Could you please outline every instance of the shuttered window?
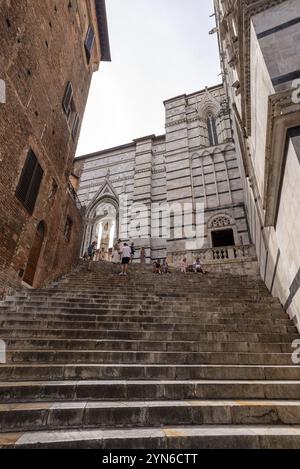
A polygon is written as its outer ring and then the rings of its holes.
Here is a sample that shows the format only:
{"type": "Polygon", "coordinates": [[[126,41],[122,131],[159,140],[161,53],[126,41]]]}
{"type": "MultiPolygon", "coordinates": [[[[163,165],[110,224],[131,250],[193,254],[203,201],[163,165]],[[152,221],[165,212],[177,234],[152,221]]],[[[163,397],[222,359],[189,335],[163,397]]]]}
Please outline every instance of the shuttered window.
{"type": "Polygon", "coordinates": [[[90,25],[88,29],[85,41],[85,50],[86,52],[87,62],[90,63],[91,55],[92,57],[92,52],[95,40],[95,34],[93,26],[90,25]]]}
{"type": "Polygon", "coordinates": [[[71,104],[73,97],[73,90],[72,83],[70,82],[68,82],[67,86],[63,100],[63,108],[65,113],[69,118],[69,116],[71,112],[71,104]]]}
{"type": "Polygon", "coordinates": [[[73,141],[76,141],[77,136],[80,124],[80,119],[78,113],[76,113],[76,114],[73,125],[72,130],[72,135],[73,141]]]}
{"type": "Polygon", "coordinates": [[[33,213],[40,187],[43,176],[43,171],[35,155],[32,150],[30,150],[27,157],[16,191],[16,196],[28,211],[31,215],[33,213]]]}

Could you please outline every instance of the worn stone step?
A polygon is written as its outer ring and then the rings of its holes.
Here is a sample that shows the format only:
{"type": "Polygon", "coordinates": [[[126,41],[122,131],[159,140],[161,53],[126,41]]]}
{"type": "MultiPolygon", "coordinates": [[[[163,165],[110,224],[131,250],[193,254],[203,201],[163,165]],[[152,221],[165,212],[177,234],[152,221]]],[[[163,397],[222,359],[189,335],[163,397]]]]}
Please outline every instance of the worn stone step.
{"type": "Polygon", "coordinates": [[[88,363],[84,364],[35,364],[18,365],[14,364],[0,366],[0,381],[21,381],[46,380],[50,381],[67,380],[98,380],[102,379],[106,380],[110,379],[143,380],[179,380],[188,379],[201,380],[205,379],[212,380],[222,380],[226,379],[235,380],[248,380],[252,379],[257,380],[300,380],[300,366],[276,365],[206,365],[208,364],[200,365],[176,364],[172,365],[130,364],[125,365],[119,364],[92,364],[88,363]]]}
{"type": "Polygon", "coordinates": [[[231,352],[278,353],[292,353],[293,349],[290,344],[278,343],[224,342],[174,341],[153,341],[131,340],[89,340],[67,339],[37,339],[33,338],[23,339],[11,339],[4,336],[1,338],[6,341],[7,350],[66,350],[93,350],[98,351],[102,350],[106,351],[110,350],[125,351],[144,351],[185,352],[231,352]]]}
{"type": "Polygon", "coordinates": [[[188,341],[211,342],[231,342],[272,343],[282,343],[291,345],[293,341],[299,339],[299,333],[290,334],[238,332],[207,332],[201,333],[197,332],[151,331],[110,330],[79,329],[75,329],[25,328],[8,327],[6,328],[0,328],[0,336],[8,338],[37,338],[60,339],[69,339],[88,340],[92,339],[99,340],[107,339],[112,340],[139,340],[162,341],[188,341]]]}
{"type": "Polygon", "coordinates": [[[123,322],[122,323],[114,322],[82,321],[69,321],[31,320],[25,320],[3,319],[0,319],[0,328],[13,327],[17,328],[21,327],[31,327],[34,329],[46,328],[53,329],[59,328],[76,329],[107,330],[119,330],[142,331],[156,331],[160,332],[164,331],[189,332],[242,332],[265,333],[294,334],[297,332],[296,326],[291,325],[275,324],[272,321],[268,324],[258,322],[245,323],[244,321],[235,323],[226,323],[204,324],[200,321],[195,324],[175,324],[177,323],[169,324],[123,322]]]}
{"type": "MultiPolygon", "coordinates": [[[[124,323],[155,323],[156,325],[179,324],[188,325],[195,324],[195,321],[205,324],[236,324],[239,319],[242,324],[249,325],[262,324],[262,318],[249,315],[238,317],[229,313],[223,315],[216,313],[206,314],[208,313],[199,313],[193,316],[185,313],[174,315],[159,316],[124,314],[126,315],[112,314],[83,314],[59,312],[46,312],[42,311],[34,312],[17,312],[10,312],[0,313],[0,322],[7,319],[12,320],[43,320],[81,322],[87,321],[90,322],[105,323],[114,322],[119,324],[124,323]]],[[[263,320],[264,325],[278,325],[295,326],[288,316],[283,315],[278,318],[267,317],[263,320]]]]}
{"type": "Polygon", "coordinates": [[[15,350],[9,349],[6,354],[7,363],[93,363],[97,364],[106,363],[115,363],[132,364],[136,363],[155,364],[174,364],[178,363],[195,364],[239,364],[292,365],[292,357],[291,353],[264,353],[260,352],[256,353],[250,352],[173,352],[139,351],[118,351],[112,350],[108,351],[66,350],[15,350]]]}
{"type": "Polygon", "coordinates": [[[36,309],[32,311],[14,310],[0,311],[0,318],[23,318],[28,319],[32,318],[74,320],[116,320],[121,322],[127,320],[151,322],[162,322],[166,321],[179,322],[189,322],[199,320],[208,322],[217,320],[221,322],[224,320],[240,321],[254,320],[263,322],[264,320],[282,322],[293,324],[289,317],[281,312],[273,312],[269,311],[261,312],[237,312],[209,311],[200,311],[194,312],[186,311],[182,312],[172,311],[164,312],[160,311],[153,314],[147,311],[109,310],[106,311],[76,312],[76,310],[54,310],[46,308],[42,309],[36,309]]]}
{"type": "Polygon", "coordinates": [[[269,400],[233,401],[220,400],[166,401],[161,401],[118,401],[109,403],[100,401],[92,402],[87,401],[58,403],[54,402],[42,403],[31,403],[0,405],[0,424],[1,432],[22,431],[44,431],[68,429],[109,428],[151,427],[156,428],[169,425],[286,425],[300,425],[300,401],[273,401],[269,400]]]}
{"type": "Polygon", "coordinates": [[[300,426],[262,425],[240,426],[236,425],[210,426],[201,426],[171,426],[158,429],[151,427],[144,428],[122,429],[111,430],[98,428],[86,430],[22,433],[12,433],[2,434],[0,440],[0,448],[33,448],[70,449],[188,449],[193,448],[204,449],[300,449],[300,426]]]}
{"type": "Polygon", "coordinates": [[[216,381],[185,380],[165,381],[161,380],[157,381],[129,381],[125,380],[121,381],[114,380],[110,381],[100,380],[102,381],[66,381],[50,382],[46,381],[22,382],[0,382],[0,403],[4,404],[17,402],[48,401],[76,401],[81,400],[92,401],[99,400],[103,401],[122,400],[182,400],[205,399],[236,399],[240,400],[251,399],[269,399],[298,400],[300,395],[300,381],[234,381],[230,380],[216,381]]]}

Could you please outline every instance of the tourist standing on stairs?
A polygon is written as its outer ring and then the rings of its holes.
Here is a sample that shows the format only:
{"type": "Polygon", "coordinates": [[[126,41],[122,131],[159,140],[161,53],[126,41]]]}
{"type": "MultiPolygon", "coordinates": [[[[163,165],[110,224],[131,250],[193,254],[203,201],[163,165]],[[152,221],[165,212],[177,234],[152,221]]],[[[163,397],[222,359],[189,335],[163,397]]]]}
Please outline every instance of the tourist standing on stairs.
{"type": "Polygon", "coordinates": [[[91,266],[94,259],[95,253],[96,255],[96,249],[97,243],[95,240],[88,248],[88,255],[89,263],[88,268],[89,272],[91,270],[91,266]]]}
{"type": "Polygon", "coordinates": [[[184,258],[181,263],[180,266],[181,273],[187,274],[187,269],[188,265],[187,262],[187,258],[184,258]]]}
{"type": "Polygon", "coordinates": [[[129,247],[127,243],[124,243],[124,245],[122,249],[122,272],[119,274],[122,275],[127,276],[128,268],[128,266],[131,260],[131,247],[129,247]]]}
{"type": "Polygon", "coordinates": [[[119,245],[117,242],[114,246],[114,249],[112,259],[112,263],[115,264],[119,264],[120,262],[120,256],[119,245]]]}

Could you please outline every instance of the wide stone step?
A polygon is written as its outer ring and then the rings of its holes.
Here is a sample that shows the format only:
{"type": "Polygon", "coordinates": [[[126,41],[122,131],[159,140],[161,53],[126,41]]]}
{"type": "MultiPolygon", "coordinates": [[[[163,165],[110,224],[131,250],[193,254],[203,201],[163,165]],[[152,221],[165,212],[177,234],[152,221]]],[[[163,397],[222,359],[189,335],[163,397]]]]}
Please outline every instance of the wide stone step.
{"type": "Polygon", "coordinates": [[[4,338],[38,338],[57,339],[102,340],[106,339],[123,341],[124,340],[139,340],[162,341],[187,341],[210,342],[228,342],[273,343],[282,343],[291,345],[293,341],[299,339],[299,333],[292,334],[237,332],[206,332],[202,333],[194,332],[154,331],[155,332],[147,331],[113,330],[75,329],[57,329],[41,328],[37,329],[29,328],[20,328],[13,327],[9,328],[0,328],[0,336],[4,338]]]}
{"type": "Polygon", "coordinates": [[[121,342],[118,340],[97,340],[47,339],[36,339],[32,338],[26,339],[10,339],[3,336],[2,339],[6,341],[7,350],[58,350],[84,350],[106,351],[110,350],[125,351],[144,351],[185,352],[231,352],[278,353],[292,353],[294,349],[291,346],[291,344],[277,343],[225,342],[173,341],[160,341],[124,340],[121,342]]]}
{"type": "Polygon", "coordinates": [[[0,319],[0,328],[17,328],[30,327],[34,329],[42,329],[46,328],[53,329],[59,328],[64,329],[80,329],[101,330],[117,330],[140,331],[157,331],[196,332],[242,332],[265,333],[293,334],[297,332],[296,326],[291,325],[275,324],[270,320],[270,324],[262,323],[258,321],[252,321],[247,323],[243,321],[237,322],[225,323],[218,322],[205,324],[200,321],[195,324],[188,324],[172,323],[168,324],[127,322],[109,322],[87,321],[64,321],[36,320],[25,320],[3,319],[0,319]]]}
{"type": "Polygon", "coordinates": [[[81,430],[89,428],[119,428],[142,427],[150,426],[156,428],[169,425],[293,425],[300,425],[300,401],[272,401],[263,400],[239,401],[199,400],[187,401],[181,400],[179,401],[146,401],[142,402],[136,401],[97,402],[72,402],[58,403],[54,402],[42,403],[31,403],[0,405],[0,424],[1,432],[24,431],[31,431],[75,429],[81,430]]]}
{"type": "Polygon", "coordinates": [[[99,428],[79,431],[78,430],[68,431],[2,434],[0,440],[0,448],[15,448],[22,449],[36,448],[67,449],[185,449],[195,448],[202,449],[300,449],[300,426],[273,425],[243,426],[226,425],[222,426],[203,426],[178,426],[156,429],[152,427],[127,429],[120,429],[112,430],[99,428]]]}
{"type": "Polygon", "coordinates": [[[178,363],[193,364],[228,364],[287,365],[292,365],[292,357],[291,353],[280,353],[226,352],[166,352],[144,351],[116,351],[112,350],[108,351],[59,350],[38,350],[8,350],[6,354],[7,363],[68,363],[72,364],[79,363],[91,363],[98,364],[109,363],[136,364],[140,363],[151,364],[174,364],[178,363]]]}
{"type": "Polygon", "coordinates": [[[13,364],[0,366],[0,377],[1,381],[23,381],[46,380],[50,381],[69,380],[110,380],[115,379],[138,380],[181,380],[185,379],[204,380],[222,380],[226,379],[233,380],[300,380],[300,366],[289,366],[235,365],[183,365],[179,364],[171,365],[159,365],[143,364],[137,365],[129,364],[125,365],[117,364],[100,364],[94,365],[87,363],[85,364],[65,364],[27,365],[29,364],[19,365],[13,364]]]}
{"type": "Polygon", "coordinates": [[[0,382],[0,403],[5,404],[17,402],[75,401],[81,400],[92,401],[99,400],[103,401],[122,400],[183,400],[206,399],[236,399],[240,400],[251,399],[269,399],[298,400],[300,395],[300,381],[234,381],[230,380],[224,381],[177,380],[173,381],[124,381],[106,381],[66,381],[50,382],[46,381],[24,382],[0,382]]]}
{"type": "Polygon", "coordinates": [[[284,315],[280,317],[266,317],[262,322],[262,318],[248,314],[239,316],[238,313],[234,314],[229,313],[225,314],[213,313],[200,313],[192,315],[185,313],[175,315],[157,316],[130,314],[121,315],[112,313],[103,315],[101,314],[84,314],[57,312],[47,312],[39,311],[37,312],[10,312],[0,313],[0,322],[4,320],[52,320],[76,322],[82,322],[86,321],[91,322],[103,323],[115,322],[119,324],[124,323],[143,323],[164,324],[188,324],[195,324],[195,321],[205,324],[236,324],[238,320],[242,324],[253,325],[263,323],[265,325],[285,325],[293,327],[293,323],[288,316],[284,315]]]}
{"type": "Polygon", "coordinates": [[[211,321],[221,321],[225,320],[240,321],[254,320],[263,322],[264,320],[282,322],[293,324],[289,317],[281,312],[266,311],[262,313],[254,312],[223,312],[219,311],[175,312],[170,311],[165,313],[161,311],[150,315],[149,311],[130,311],[126,310],[122,311],[117,310],[115,311],[111,310],[98,312],[75,312],[71,309],[67,311],[61,310],[38,309],[40,310],[28,311],[25,312],[21,310],[16,311],[10,310],[0,312],[0,318],[5,318],[14,319],[19,318],[32,319],[36,318],[40,319],[77,320],[87,321],[100,320],[116,320],[121,322],[126,320],[142,322],[164,322],[164,320],[174,322],[194,322],[195,319],[208,322],[211,321]]]}
{"type": "Polygon", "coordinates": [[[215,297],[211,299],[203,298],[196,301],[189,301],[186,298],[183,302],[174,301],[170,302],[160,301],[114,301],[113,299],[110,301],[94,302],[90,301],[84,302],[73,302],[63,301],[57,302],[53,301],[43,302],[32,301],[20,302],[5,302],[0,306],[0,310],[4,309],[18,309],[22,308],[31,310],[43,308],[61,309],[67,309],[76,308],[76,310],[106,310],[111,308],[117,310],[121,309],[146,310],[153,312],[157,311],[159,307],[166,311],[171,310],[180,311],[185,310],[214,310],[214,308],[220,308],[229,309],[238,308],[242,311],[256,311],[261,312],[268,310],[283,311],[281,306],[278,302],[274,303],[266,301],[262,302],[258,300],[256,301],[228,300],[223,299],[219,300],[215,297]]]}

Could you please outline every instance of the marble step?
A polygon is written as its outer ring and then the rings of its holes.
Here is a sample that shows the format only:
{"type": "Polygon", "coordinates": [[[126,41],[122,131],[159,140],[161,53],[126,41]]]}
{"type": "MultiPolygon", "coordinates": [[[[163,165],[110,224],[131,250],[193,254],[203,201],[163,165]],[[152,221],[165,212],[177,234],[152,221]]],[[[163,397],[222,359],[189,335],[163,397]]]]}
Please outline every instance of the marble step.
{"type": "Polygon", "coordinates": [[[198,426],[203,425],[300,425],[300,401],[275,401],[262,399],[257,401],[196,400],[188,401],[184,400],[176,401],[140,401],[92,402],[84,401],[59,403],[55,402],[35,403],[21,403],[5,405],[0,405],[0,424],[1,432],[22,431],[44,431],[97,428],[117,428],[148,427],[159,428],[163,426],[178,425],[198,426]]]}
{"type": "Polygon", "coordinates": [[[192,448],[203,449],[300,449],[300,426],[294,425],[253,425],[249,426],[237,425],[215,425],[209,426],[203,425],[201,426],[171,426],[158,429],[153,427],[125,429],[103,429],[98,427],[94,429],[66,431],[11,433],[2,434],[0,438],[0,448],[9,448],[28,449],[32,448],[55,449],[140,449],[188,449],[192,448]]]}
{"type": "Polygon", "coordinates": [[[0,366],[0,381],[23,381],[44,380],[52,381],[71,380],[120,380],[124,379],[129,380],[156,380],[160,379],[165,380],[182,380],[186,379],[201,380],[223,380],[227,379],[232,380],[300,380],[300,366],[290,365],[233,365],[194,365],[182,364],[164,365],[142,364],[92,364],[88,363],[78,364],[35,364],[18,365],[14,364],[0,366]]]}
{"type": "Polygon", "coordinates": [[[196,301],[190,301],[186,299],[182,302],[174,301],[170,302],[158,301],[143,301],[123,300],[115,301],[113,295],[109,301],[90,301],[80,302],[58,301],[29,301],[19,302],[13,301],[9,302],[5,302],[0,305],[0,309],[7,308],[64,308],[68,309],[75,308],[78,310],[106,309],[110,308],[117,309],[142,309],[156,312],[158,307],[167,310],[176,310],[181,311],[185,309],[189,310],[208,309],[217,307],[227,309],[234,308],[243,310],[258,311],[262,311],[272,309],[283,312],[281,305],[278,302],[274,303],[267,301],[263,302],[259,300],[251,301],[245,299],[245,301],[237,300],[232,300],[218,299],[215,297],[211,299],[206,298],[202,298],[196,301]]]}
{"type": "Polygon", "coordinates": [[[262,322],[265,320],[270,321],[274,320],[293,323],[288,316],[281,311],[266,310],[263,312],[251,311],[253,312],[227,311],[179,311],[181,312],[171,310],[150,312],[141,310],[116,310],[112,309],[96,311],[94,310],[84,311],[72,308],[68,309],[35,308],[33,311],[25,311],[22,309],[15,310],[11,309],[0,309],[0,317],[10,317],[21,316],[25,318],[30,318],[37,317],[54,319],[61,318],[72,320],[92,320],[99,319],[132,320],[151,322],[157,321],[164,322],[164,320],[175,320],[181,322],[188,322],[196,319],[201,320],[236,320],[258,320],[262,322]]]}
{"type": "Polygon", "coordinates": [[[243,400],[254,399],[265,399],[298,400],[300,395],[300,381],[251,381],[224,380],[216,381],[202,380],[136,381],[102,380],[98,381],[62,381],[52,382],[44,381],[22,382],[0,382],[0,404],[7,404],[20,402],[79,401],[83,400],[90,401],[100,400],[102,401],[123,400],[129,401],[136,400],[142,401],[147,400],[168,400],[227,399],[243,400]]]}
{"type": "Polygon", "coordinates": [[[4,317],[0,314],[0,328],[13,327],[17,328],[21,327],[31,327],[34,329],[47,328],[54,329],[58,328],[104,330],[120,330],[143,331],[161,331],[204,332],[253,332],[266,333],[293,334],[297,331],[296,327],[289,322],[283,322],[274,323],[274,321],[264,322],[252,320],[253,321],[242,321],[222,322],[218,321],[206,323],[199,321],[196,323],[178,323],[172,322],[168,323],[146,322],[131,322],[127,320],[122,322],[112,321],[76,321],[74,320],[64,321],[63,317],[59,320],[42,319],[37,315],[35,319],[25,318],[16,319],[12,316],[8,315],[4,317]]]}
{"type": "Polygon", "coordinates": [[[20,320],[69,321],[74,323],[79,322],[115,323],[120,324],[124,323],[139,324],[145,324],[166,325],[171,324],[176,325],[180,324],[184,325],[192,325],[196,323],[207,324],[237,324],[238,321],[242,325],[254,325],[275,326],[280,325],[294,327],[293,323],[287,315],[283,315],[280,317],[270,317],[262,318],[248,314],[240,317],[229,313],[225,314],[211,313],[199,313],[192,316],[185,313],[174,315],[158,316],[130,314],[92,314],[63,313],[63,311],[53,312],[46,312],[42,311],[34,312],[18,312],[0,312],[0,321],[11,320],[20,320]]]}
{"type": "Polygon", "coordinates": [[[57,351],[61,350],[90,351],[94,350],[99,351],[103,350],[107,351],[111,350],[124,351],[187,352],[237,352],[270,353],[292,353],[294,350],[290,344],[277,343],[225,342],[175,341],[153,341],[131,340],[100,340],[56,339],[42,339],[30,338],[26,339],[16,338],[11,339],[4,336],[1,337],[6,343],[7,350],[53,350],[57,351]]]}
{"type": "Polygon", "coordinates": [[[243,332],[206,332],[202,333],[196,332],[191,332],[157,331],[146,331],[114,330],[74,329],[62,329],[38,328],[34,329],[29,327],[25,328],[8,327],[6,328],[0,328],[0,337],[7,338],[24,338],[67,339],[90,340],[117,340],[121,341],[125,340],[172,341],[186,341],[209,342],[235,342],[266,343],[281,343],[291,345],[293,341],[299,339],[299,333],[290,334],[243,332]]]}
{"type": "Polygon", "coordinates": [[[107,363],[136,364],[142,363],[149,364],[174,364],[178,363],[185,364],[233,364],[280,365],[292,365],[292,357],[291,353],[234,352],[176,352],[144,351],[121,351],[111,350],[107,351],[67,350],[13,350],[11,349],[6,352],[6,359],[8,364],[45,363],[55,363],[59,364],[66,363],[74,364],[87,363],[100,364],[107,363]]]}

